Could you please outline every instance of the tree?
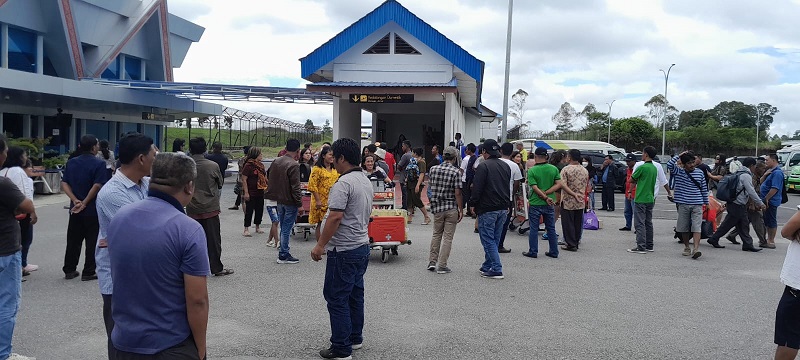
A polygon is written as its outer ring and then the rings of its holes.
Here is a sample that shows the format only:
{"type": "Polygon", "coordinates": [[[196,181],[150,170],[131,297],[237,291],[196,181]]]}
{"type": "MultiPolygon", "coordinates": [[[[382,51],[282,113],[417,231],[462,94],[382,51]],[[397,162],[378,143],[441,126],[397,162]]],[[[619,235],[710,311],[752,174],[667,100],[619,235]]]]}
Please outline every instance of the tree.
{"type": "Polygon", "coordinates": [[[698,110],[684,111],[681,112],[678,118],[678,126],[680,129],[684,129],[688,127],[700,126],[706,123],[710,119],[716,119],[711,111],[707,110],[697,109],[698,110]]]}
{"type": "Polygon", "coordinates": [[[552,121],[556,124],[556,132],[562,132],[572,130],[574,121],[577,116],[577,112],[576,111],[569,102],[564,102],[566,103],[562,104],[558,112],[552,117],[552,121]]]}
{"type": "Polygon", "coordinates": [[[322,129],[323,131],[323,135],[327,136],[332,135],[332,128],[330,125],[330,120],[328,119],[326,119],[322,129]]]}
{"type": "Polygon", "coordinates": [[[719,121],[722,126],[738,128],[755,128],[755,126],[757,115],[756,108],[752,105],[745,104],[739,101],[723,101],[710,110],[719,121]]]}
{"type": "Polygon", "coordinates": [[[755,108],[756,113],[759,124],[759,130],[767,131],[773,122],[774,120],[774,115],[780,111],[776,107],[771,105],[767,103],[759,103],[755,108]]]}
{"type": "Polygon", "coordinates": [[[575,120],[581,120],[583,121],[585,125],[589,125],[589,116],[593,114],[598,113],[596,108],[594,104],[590,103],[588,103],[583,109],[580,113],[577,114],[577,119],[575,120]]]}
{"type": "Polygon", "coordinates": [[[510,104],[509,113],[508,115],[515,120],[517,126],[524,127],[526,124],[524,120],[524,115],[526,111],[526,101],[529,94],[522,89],[518,89],[511,97],[512,103],[510,104]]]}
{"type": "Polygon", "coordinates": [[[651,123],[644,119],[639,117],[631,117],[617,120],[613,122],[611,132],[612,142],[630,149],[639,149],[652,144],[657,137],[657,130],[651,123]]]}
{"type": "Polygon", "coordinates": [[[305,122],[304,127],[307,132],[310,132],[315,130],[315,126],[312,120],[311,119],[307,119],[305,122]]]}
{"type": "Polygon", "coordinates": [[[667,99],[661,94],[659,94],[654,96],[644,104],[648,109],[648,115],[657,128],[662,128],[664,120],[665,121],[667,130],[676,130],[678,123],[678,111],[674,106],[670,105],[667,99]]]}

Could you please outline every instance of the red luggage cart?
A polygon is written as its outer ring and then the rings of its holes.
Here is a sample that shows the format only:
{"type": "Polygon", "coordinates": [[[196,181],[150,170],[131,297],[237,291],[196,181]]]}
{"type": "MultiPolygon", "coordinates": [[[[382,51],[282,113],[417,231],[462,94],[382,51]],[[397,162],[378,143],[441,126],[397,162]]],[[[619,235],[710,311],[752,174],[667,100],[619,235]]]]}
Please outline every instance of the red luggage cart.
{"type": "Polygon", "coordinates": [[[406,244],[410,246],[411,242],[408,238],[406,225],[408,216],[406,210],[400,209],[395,209],[395,188],[392,184],[388,184],[381,180],[372,181],[374,194],[373,203],[373,208],[368,228],[368,232],[371,250],[381,250],[381,262],[387,262],[390,254],[398,255],[397,250],[399,246],[406,244]]]}

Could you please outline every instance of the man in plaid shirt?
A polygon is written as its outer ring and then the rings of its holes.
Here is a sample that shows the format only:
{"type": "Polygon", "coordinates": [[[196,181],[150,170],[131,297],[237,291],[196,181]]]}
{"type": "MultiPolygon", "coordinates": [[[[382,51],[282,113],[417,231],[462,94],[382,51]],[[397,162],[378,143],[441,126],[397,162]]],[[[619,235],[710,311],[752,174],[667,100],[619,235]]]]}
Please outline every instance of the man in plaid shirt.
{"type": "Polygon", "coordinates": [[[446,274],[451,272],[447,265],[456,226],[463,218],[463,202],[461,192],[461,173],[455,164],[458,160],[459,153],[455,147],[449,146],[444,151],[442,164],[432,167],[428,173],[430,187],[432,195],[430,199],[430,209],[434,216],[434,229],[431,243],[428,270],[435,271],[439,274],[446,274]]]}

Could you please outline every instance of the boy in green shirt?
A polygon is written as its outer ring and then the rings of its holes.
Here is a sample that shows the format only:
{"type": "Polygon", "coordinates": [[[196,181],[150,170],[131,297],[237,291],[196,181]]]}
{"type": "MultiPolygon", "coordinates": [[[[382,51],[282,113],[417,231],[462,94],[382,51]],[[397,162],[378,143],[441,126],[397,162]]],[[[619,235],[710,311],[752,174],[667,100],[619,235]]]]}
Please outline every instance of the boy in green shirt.
{"type": "Polygon", "coordinates": [[[626,250],[631,253],[643,254],[654,251],[653,244],[654,230],[652,220],[652,214],[654,206],[654,194],[658,171],[653,162],[655,155],[655,148],[649,146],[644,148],[643,155],[644,164],[635,169],[631,177],[631,181],[636,184],[636,190],[634,199],[635,213],[634,217],[635,221],[636,237],[637,247],[626,250]]]}

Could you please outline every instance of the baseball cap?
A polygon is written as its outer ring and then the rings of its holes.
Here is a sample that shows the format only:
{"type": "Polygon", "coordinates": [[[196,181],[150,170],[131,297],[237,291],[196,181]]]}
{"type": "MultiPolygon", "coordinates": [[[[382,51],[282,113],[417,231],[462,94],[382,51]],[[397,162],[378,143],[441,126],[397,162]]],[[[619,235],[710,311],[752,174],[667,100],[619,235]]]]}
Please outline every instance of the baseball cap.
{"type": "Polygon", "coordinates": [[[537,147],[534,152],[534,154],[540,156],[544,156],[548,155],[547,149],[543,147],[537,147]]]}
{"type": "Polygon", "coordinates": [[[449,146],[444,149],[443,156],[446,157],[450,157],[454,159],[458,158],[459,156],[459,152],[456,148],[452,146],[449,146]]]}
{"type": "Polygon", "coordinates": [[[500,147],[496,140],[492,139],[486,139],[483,144],[483,150],[486,152],[491,156],[497,156],[497,157],[501,156],[500,151],[500,147]]]}
{"type": "Polygon", "coordinates": [[[628,153],[625,158],[625,161],[637,161],[637,160],[636,156],[632,153],[628,153]]]}
{"type": "Polygon", "coordinates": [[[386,153],[386,151],[381,148],[377,148],[374,154],[380,158],[381,159],[385,159],[386,153]]]}

